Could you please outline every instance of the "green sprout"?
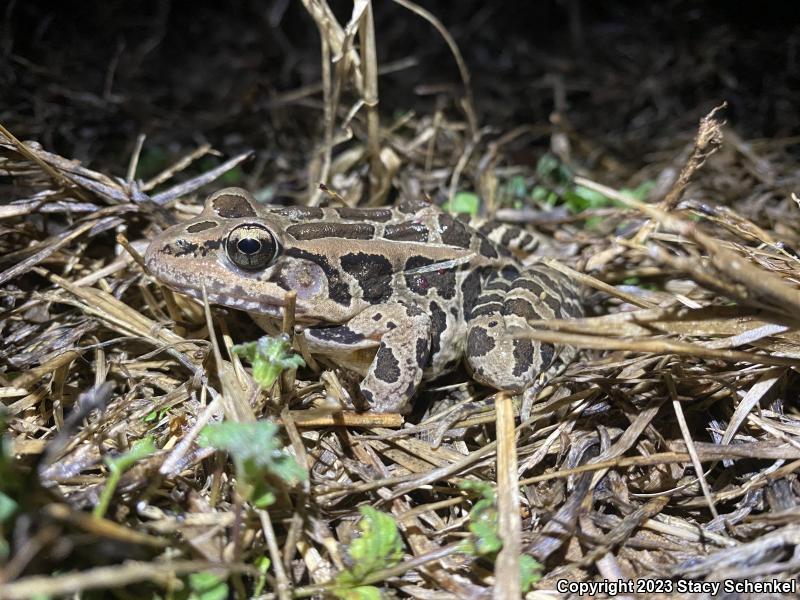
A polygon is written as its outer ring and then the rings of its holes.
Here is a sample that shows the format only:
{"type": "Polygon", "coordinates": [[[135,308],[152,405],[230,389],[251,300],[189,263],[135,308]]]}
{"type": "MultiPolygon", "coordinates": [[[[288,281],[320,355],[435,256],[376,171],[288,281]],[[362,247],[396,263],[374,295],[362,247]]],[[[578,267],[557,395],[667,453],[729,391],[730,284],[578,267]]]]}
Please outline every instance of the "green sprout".
{"type": "Polygon", "coordinates": [[[156,452],[157,448],[154,443],[152,435],[139,440],[133,444],[128,452],[114,457],[105,457],[104,461],[109,471],[109,477],[98,502],[93,511],[94,518],[102,518],[106,513],[117,486],[124,472],[130,468],[138,461],[156,452]]]}
{"type": "Polygon", "coordinates": [[[269,557],[262,555],[256,559],[254,563],[259,572],[259,577],[254,587],[253,596],[259,596],[263,591],[267,582],[267,573],[271,564],[269,557]]]}
{"type": "MultiPolygon", "coordinates": [[[[502,548],[502,541],[498,532],[498,514],[496,504],[496,495],[491,485],[481,482],[468,480],[463,482],[458,486],[463,490],[477,493],[482,497],[474,505],[470,511],[470,520],[469,529],[472,534],[471,538],[464,541],[461,550],[468,554],[493,560],[502,548]]],[[[540,579],[542,566],[533,557],[523,554],[520,558],[520,573],[521,588],[524,594],[540,579]]]]}
{"type": "MultiPolygon", "coordinates": [[[[536,171],[540,183],[532,188],[531,199],[549,206],[554,206],[559,203],[563,203],[574,213],[579,213],[586,210],[608,207],[625,207],[624,204],[586,187],[574,184],[574,174],[571,169],[552,154],[546,153],[538,161],[536,171]]],[[[620,192],[640,201],[644,201],[655,185],[654,181],[648,179],[635,188],[622,188],[620,192]]],[[[585,226],[589,229],[597,228],[603,220],[598,217],[588,218],[585,226]]]]}
{"type": "Polygon", "coordinates": [[[477,216],[480,205],[480,200],[477,194],[473,192],[460,191],[455,194],[452,200],[445,203],[442,208],[446,211],[455,214],[468,214],[471,216],[477,216]]]}
{"type": "Polygon", "coordinates": [[[201,446],[227,451],[232,459],[236,470],[238,487],[240,494],[258,508],[264,508],[275,502],[275,489],[269,482],[270,476],[276,477],[289,485],[307,479],[307,473],[293,457],[282,451],[280,438],[276,435],[277,429],[275,424],[263,421],[249,423],[237,422],[226,422],[207,425],[202,431],[198,440],[201,446]]]}
{"type": "Polygon", "coordinates": [[[358,525],[362,534],[350,544],[347,552],[354,566],[337,575],[332,593],[341,600],[378,600],[382,597],[379,588],[367,584],[372,582],[371,577],[378,572],[395,566],[403,559],[404,546],[395,521],[391,516],[368,506],[361,506],[360,511],[362,515],[358,525]]]}
{"type": "Polygon", "coordinates": [[[0,409],[0,561],[6,560],[10,552],[10,543],[5,539],[4,523],[12,518],[17,511],[19,506],[10,494],[20,493],[22,485],[22,478],[13,465],[10,438],[4,434],[6,427],[5,415],[0,409]]]}
{"type": "Polygon", "coordinates": [[[203,571],[204,572],[193,573],[188,576],[188,583],[189,593],[186,600],[226,600],[229,596],[229,589],[227,584],[222,577],[214,573],[203,571]]]}
{"type": "Polygon", "coordinates": [[[253,378],[262,388],[267,389],[272,387],[282,371],[289,369],[295,369],[301,366],[305,366],[305,362],[300,356],[293,353],[290,346],[288,336],[282,335],[277,337],[263,336],[257,341],[233,346],[232,351],[253,365],[253,378]]]}

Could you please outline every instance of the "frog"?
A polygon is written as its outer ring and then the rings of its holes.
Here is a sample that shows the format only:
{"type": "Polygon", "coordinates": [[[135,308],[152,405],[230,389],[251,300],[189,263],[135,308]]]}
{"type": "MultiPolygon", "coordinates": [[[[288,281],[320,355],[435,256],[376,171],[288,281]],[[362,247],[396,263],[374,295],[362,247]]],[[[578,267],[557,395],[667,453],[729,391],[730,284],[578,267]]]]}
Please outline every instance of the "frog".
{"type": "Polygon", "coordinates": [[[199,216],[167,228],[150,242],[143,259],[148,272],[167,287],[200,300],[205,293],[210,303],[250,313],[258,322],[281,317],[288,292],[295,292],[295,328],[312,354],[324,355],[361,378],[359,389],[363,408],[382,413],[409,413],[420,386],[464,364],[474,381],[491,388],[519,393],[572,360],[575,351],[567,346],[556,346],[519,335],[532,320],[577,318],[584,313],[579,288],[559,271],[542,264],[523,265],[521,258],[537,248],[538,236],[514,225],[462,219],[423,199],[403,200],[394,205],[377,207],[263,205],[243,188],[224,188],[209,195],[199,216]]]}

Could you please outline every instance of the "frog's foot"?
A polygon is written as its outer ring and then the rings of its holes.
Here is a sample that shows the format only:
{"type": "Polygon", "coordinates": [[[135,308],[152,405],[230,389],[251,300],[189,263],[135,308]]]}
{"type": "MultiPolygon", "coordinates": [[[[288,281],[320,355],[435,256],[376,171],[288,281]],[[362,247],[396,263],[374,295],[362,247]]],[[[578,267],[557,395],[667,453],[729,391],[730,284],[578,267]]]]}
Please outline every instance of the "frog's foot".
{"type": "Polygon", "coordinates": [[[510,281],[500,274],[486,284],[470,316],[467,337],[466,361],[477,381],[494,388],[520,391],[531,385],[542,372],[552,372],[557,360],[566,364],[574,355],[575,350],[521,337],[515,338],[512,332],[525,331],[528,320],[573,318],[581,315],[581,307],[577,291],[570,281],[554,270],[540,265],[528,268],[510,281]]]}
{"type": "Polygon", "coordinates": [[[313,350],[328,353],[348,352],[377,347],[377,351],[360,386],[361,392],[374,411],[407,413],[411,407],[411,400],[422,378],[423,371],[428,363],[431,345],[431,318],[419,308],[393,303],[367,308],[344,325],[306,330],[305,336],[313,350]]]}

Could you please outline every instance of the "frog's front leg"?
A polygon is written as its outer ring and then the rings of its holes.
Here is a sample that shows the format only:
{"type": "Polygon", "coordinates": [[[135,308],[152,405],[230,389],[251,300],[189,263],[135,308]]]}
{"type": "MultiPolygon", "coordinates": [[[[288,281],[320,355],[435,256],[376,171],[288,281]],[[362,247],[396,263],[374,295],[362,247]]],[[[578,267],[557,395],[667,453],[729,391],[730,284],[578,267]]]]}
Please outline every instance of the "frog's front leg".
{"type": "Polygon", "coordinates": [[[429,315],[418,308],[397,303],[389,303],[368,307],[345,324],[332,327],[307,329],[304,333],[312,351],[327,353],[349,352],[378,347],[377,351],[360,386],[361,392],[374,411],[408,413],[411,408],[411,400],[421,380],[424,369],[428,363],[431,345],[431,320],[429,315]]]}

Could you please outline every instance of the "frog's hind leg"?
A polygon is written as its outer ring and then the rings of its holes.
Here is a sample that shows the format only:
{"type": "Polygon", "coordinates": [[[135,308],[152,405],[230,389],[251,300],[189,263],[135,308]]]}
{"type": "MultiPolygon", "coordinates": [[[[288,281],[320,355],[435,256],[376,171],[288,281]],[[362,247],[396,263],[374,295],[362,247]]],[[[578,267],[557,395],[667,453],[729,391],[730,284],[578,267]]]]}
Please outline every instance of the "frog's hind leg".
{"type": "Polygon", "coordinates": [[[428,363],[431,346],[431,317],[419,308],[398,303],[387,303],[367,308],[342,326],[306,330],[305,337],[312,349],[330,354],[377,347],[377,351],[360,386],[361,392],[374,411],[407,413],[411,408],[411,400],[422,378],[423,372],[428,363]]]}
{"type": "Polygon", "coordinates": [[[494,388],[520,391],[533,384],[541,373],[549,373],[571,360],[575,352],[573,348],[556,346],[522,337],[514,338],[514,333],[526,330],[528,320],[575,318],[583,315],[577,288],[559,272],[544,266],[532,266],[520,272],[510,269],[498,274],[486,283],[469,316],[467,337],[466,360],[476,380],[494,388]]]}

